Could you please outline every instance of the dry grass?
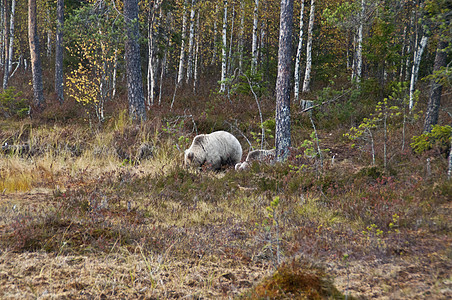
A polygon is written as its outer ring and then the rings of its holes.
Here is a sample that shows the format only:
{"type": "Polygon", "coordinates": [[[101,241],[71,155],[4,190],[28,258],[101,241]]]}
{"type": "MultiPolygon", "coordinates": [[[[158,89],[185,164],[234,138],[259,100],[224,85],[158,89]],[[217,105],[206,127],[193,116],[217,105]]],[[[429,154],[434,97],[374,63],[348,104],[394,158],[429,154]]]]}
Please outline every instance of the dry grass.
{"type": "MultiPolygon", "coordinates": [[[[167,123],[156,120],[138,128],[120,119],[98,134],[76,126],[56,126],[29,130],[30,125],[10,126],[2,133],[2,139],[31,144],[31,152],[0,155],[0,187],[5,190],[0,201],[0,299],[55,298],[206,298],[211,299],[247,296],[258,298],[271,295],[282,298],[339,298],[346,294],[363,297],[408,299],[414,297],[445,298],[450,296],[450,230],[451,218],[450,195],[451,183],[438,175],[435,182],[418,173],[407,176],[389,176],[377,168],[368,168],[347,151],[341,152],[334,164],[327,160],[321,173],[316,161],[299,156],[303,149],[295,149],[288,163],[271,166],[254,164],[249,171],[239,173],[229,170],[219,173],[188,170],[182,167],[182,150],[186,146],[180,136],[190,136],[190,130],[176,124],[170,128],[167,123]],[[136,150],[144,143],[151,144],[152,157],[137,160],[136,150]],[[321,289],[313,289],[314,284],[300,284],[306,270],[321,289]],[[287,263],[274,273],[278,255],[287,263]],[[309,258],[309,263],[291,260],[301,255],[309,258]],[[396,212],[399,217],[397,224],[389,226],[396,212]],[[273,207],[271,201],[280,196],[280,203],[273,207]],[[288,287],[287,279],[294,284],[288,287]]],[[[438,158],[432,172],[440,172],[443,162],[438,158]]]]}

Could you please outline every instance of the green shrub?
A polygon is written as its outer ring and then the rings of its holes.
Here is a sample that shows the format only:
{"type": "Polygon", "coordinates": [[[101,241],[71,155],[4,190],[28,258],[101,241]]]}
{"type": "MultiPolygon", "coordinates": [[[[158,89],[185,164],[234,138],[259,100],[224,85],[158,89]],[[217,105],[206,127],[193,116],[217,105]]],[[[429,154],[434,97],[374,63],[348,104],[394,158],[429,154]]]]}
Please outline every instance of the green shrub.
{"type": "Polygon", "coordinates": [[[442,126],[438,125],[434,125],[431,132],[428,133],[424,133],[419,136],[415,136],[412,138],[413,142],[410,145],[417,154],[421,154],[429,150],[438,149],[442,153],[448,153],[451,144],[450,140],[451,140],[452,127],[448,125],[442,126]]]}
{"type": "Polygon", "coordinates": [[[16,117],[20,118],[24,117],[28,114],[29,108],[29,104],[26,99],[20,98],[22,94],[20,91],[16,93],[16,89],[13,87],[9,87],[2,93],[0,93],[0,112],[5,118],[16,117]]]}

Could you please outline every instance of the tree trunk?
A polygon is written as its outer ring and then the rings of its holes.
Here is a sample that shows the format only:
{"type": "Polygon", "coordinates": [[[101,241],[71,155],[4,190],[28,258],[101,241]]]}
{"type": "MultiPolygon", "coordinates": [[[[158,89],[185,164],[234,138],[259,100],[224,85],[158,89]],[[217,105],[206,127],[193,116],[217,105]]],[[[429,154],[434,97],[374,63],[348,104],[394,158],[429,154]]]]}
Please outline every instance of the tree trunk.
{"type": "Polygon", "coordinates": [[[64,96],[63,92],[64,90],[63,75],[63,37],[64,15],[64,0],[57,0],[57,21],[56,32],[55,55],[55,89],[57,98],[61,104],[64,100],[64,96]]]}
{"type": "Polygon", "coordinates": [[[196,38],[195,36],[196,44],[195,52],[194,67],[193,86],[193,93],[196,94],[196,89],[198,81],[199,74],[198,73],[198,67],[199,53],[200,35],[199,28],[199,24],[200,14],[198,10],[197,14],[196,29],[196,38]]]}
{"type": "Polygon", "coordinates": [[[410,110],[411,111],[414,105],[414,99],[415,85],[417,80],[419,68],[420,63],[422,54],[427,44],[428,38],[428,37],[424,35],[414,54],[414,59],[412,69],[410,85],[409,111],[410,110]]]}
{"type": "MultiPolygon", "coordinates": [[[[7,0],[5,0],[4,3],[4,8],[5,12],[4,17],[3,23],[4,21],[4,31],[5,35],[3,41],[4,39],[4,49],[5,53],[4,66],[4,70],[3,84],[2,86],[4,91],[7,87],[9,78],[10,70],[10,65],[9,65],[12,61],[9,56],[10,54],[8,45],[11,46],[10,43],[10,33],[11,33],[8,29],[8,4],[7,0]]],[[[12,16],[11,12],[12,12],[12,8],[9,16],[11,21],[12,16]]]]}
{"type": "Polygon", "coordinates": [[[303,92],[309,92],[310,90],[311,67],[312,65],[312,36],[314,23],[315,7],[315,0],[311,0],[310,16],[309,20],[308,29],[308,35],[306,55],[306,67],[305,76],[303,84],[303,92]]]}
{"type": "Polygon", "coordinates": [[[213,51],[211,64],[213,65],[214,64],[216,60],[217,50],[217,43],[216,45],[217,39],[217,31],[218,33],[217,24],[218,9],[218,4],[216,4],[215,7],[214,23],[213,34],[213,45],[212,47],[213,51]]]}
{"type": "Polygon", "coordinates": [[[253,22],[252,43],[252,51],[251,56],[252,54],[251,63],[251,73],[254,74],[256,73],[257,63],[258,50],[257,47],[257,38],[258,18],[258,12],[259,0],[254,0],[255,3],[253,17],[253,22]]]}
{"type": "Polygon", "coordinates": [[[240,6],[241,14],[240,27],[240,31],[238,41],[239,61],[238,63],[239,67],[239,73],[242,73],[243,61],[244,42],[243,40],[244,30],[245,10],[244,0],[241,0],[240,6]]]}
{"type": "Polygon", "coordinates": [[[154,73],[155,68],[154,51],[154,32],[155,10],[158,5],[158,0],[149,6],[148,25],[148,57],[147,80],[147,97],[146,104],[150,110],[150,106],[154,104],[155,77],[155,71],[154,73]]]}
{"type": "Polygon", "coordinates": [[[182,26],[181,47],[179,65],[177,84],[178,84],[179,86],[183,79],[184,70],[185,58],[185,46],[187,19],[187,15],[186,17],[187,11],[187,1],[189,0],[185,0],[184,5],[183,21],[182,26]]]}
{"type": "Polygon", "coordinates": [[[224,92],[225,90],[225,82],[226,76],[227,58],[226,54],[227,42],[227,11],[228,1],[224,0],[224,18],[223,23],[222,42],[223,40],[222,49],[222,62],[221,75],[221,79],[220,92],[224,92]]]}
{"type": "Polygon", "coordinates": [[[194,33],[195,15],[195,0],[192,0],[190,16],[189,38],[188,56],[187,63],[187,72],[186,83],[188,84],[190,79],[192,78],[193,72],[193,51],[194,39],[195,31],[194,33]]]}
{"type": "Polygon", "coordinates": [[[359,16],[359,24],[357,37],[357,41],[356,60],[356,71],[355,75],[352,79],[356,80],[357,83],[361,82],[362,72],[362,50],[363,34],[364,12],[365,4],[364,0],[362,0],[361,3],[361,10],[359,16]]]}
{"type": "MultiPolygon", "coordinates": [[[[442,91],[442,84],[438,80],[432,79],[431,82],[431,87],[429,100],[427,108],[425,121],[424,124],[424,132],[429,132],[432,130],[432,126],[437,124],[438,120],[439,110],[442,91]]],[[[443,50],[445,50],[448,43],[445,41],[440,41],[437,48],[434,65],[433,72],[440,71],[443,66],[444,68],[447,64],[447,52],[443,50]]]]}
{"type": "Polygon", "coordinates": [[[275,142],[277,157],[277,161],[284,161],[288,156],[291,144],[290,109],[290,76],[292,37],[293,15],[293,0],[281,0],[280,26],[278,60],[278,69],[276,87],[276,125],[275,142]]]}
{"type": "Polygon", "coordinates": [[[5,25],[7,16],[6,13],[5,4],[6,6],[6,1],[4,1],[6,0],[0,1],[0,13],[1,17],[0,30],[1,35],[0,38],[0,63],[4,68],[5,58],[5,42],[7,33],[6,32],[5,25]]]}
{"type": "MultiPolygon", "coordinates": [[[[51,29],[49,25],[47,28],[47,50],[46,54],[48,58],[49,57],[51,56],[51,29]]],[[[50,9],[47,9],[47,15],[46,19],[48,24],[52,23],[51,22],[50,17],[50,9]]]]}
{"type": "Polygon", "coordinates": [[[124,0],[124,15],[127,31],[127,37],[125,45],[126,68],[129,109],[129,115],[132,120],[141,121],[146,120],[146,114],[142,80],[140,56],[140,51],[138,42],[139,40],[138,15],[138,0],[124,0]]]}
{"type": "Polygon", "coordinates": [[[232,54],[233,37],[234,29],[235,10],[235,6],[233,6],[231,21],[230,33],[230,37],[229,50],[227,61],[228,61],[227,74],[232,74],[233,63],[232,54]]]}
{"type": "Polygon", "coordinates": [[[39,109],[44,103],[43,89],[42,78],[42,72],[40,56],[40,51],[38,34],[37,21],[36,0],[29,0],[28,13],[28,30],[29,40],[30,54],[32,69],[33,86],[34,96],[33,105],[39,109]]]}
{"type": "Polygon", "coordinates": [[[300,71],[300,64],[302,49],[303,26],[303,20],[304,4],[304,0],[301,0],[300,24],[299,31],[299,38],[296,56],[295,66],[294,77],[294,97],[296,102],[298,102],[299,97],[300,71]]]}
{"type": "Polygon", "coordinates": [[[13,51],[14,39],[14,26],[15,12],[16,0],[12,0],[11,5],[10,23],[9,32],[9,49],[8,60],[9,58],[8,65],[8,72],[10,75],[12,68],[13,51]]]}

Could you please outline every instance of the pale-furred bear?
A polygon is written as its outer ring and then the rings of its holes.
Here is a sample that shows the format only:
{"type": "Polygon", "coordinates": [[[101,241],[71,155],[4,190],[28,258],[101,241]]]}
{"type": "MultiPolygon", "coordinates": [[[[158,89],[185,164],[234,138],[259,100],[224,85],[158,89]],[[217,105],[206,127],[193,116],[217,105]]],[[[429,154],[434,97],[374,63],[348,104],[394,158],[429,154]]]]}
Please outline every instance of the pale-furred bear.
{"type": "Polygon", "coordinates": [[[232,166],[241,161],[242,153],[242,148],[240,143],[235,136],[225,131],[217,131],[212,133],[197,135],[194,139],[189,149],[185,150],[184,155],[184,162],[185,166],[201,167],[206,166],[213,170],[219,170],[224,166],[232,166]]]}
{"type": "Polygon", "coordinates": [[[236,171],[241,171],[249,168],[250,163],[253,161],[261,161],[271,163],[273,163],[275,159],[276,155],[276,149],[271,149],[273,150],[254,150],[249,152],[246,159],[243,163],[238,163],[234,166],[236,171]]]}

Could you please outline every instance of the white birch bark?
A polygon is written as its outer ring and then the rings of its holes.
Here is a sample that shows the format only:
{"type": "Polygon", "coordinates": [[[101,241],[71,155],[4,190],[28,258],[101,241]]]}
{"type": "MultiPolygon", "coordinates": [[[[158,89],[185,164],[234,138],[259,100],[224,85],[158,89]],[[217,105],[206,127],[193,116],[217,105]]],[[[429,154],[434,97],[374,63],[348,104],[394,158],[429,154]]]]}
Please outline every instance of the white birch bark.
{"type": "MultiPolygon", "coordinates": [[[[49,26],[47,28],[47,53],[46,51],[47,57],[50,57],[51,53],[51,30],[49,26]]],[[[50,24],[50,11],[51,10],[47,9],[47,23],[50,24]]]]}
{"type": "MultiPolygon", "coordinates": [[[[148,61],[147,84],[147,99],[146,103],[149,110],[150,106],[154,104],[154,91],[155,87],[154,64],[154,47],[153,24],[153,18],[152,16],[150,22],[149,20],[148,37],[148,61]]],[[[153,14],[153,12],[150,13],[153,14]]]]}
{"type": "Polygon", "coordinates": [[[5,48],[6,32],[4,24],[6,21],[6,11],[4,6],[3,3],[0,3],[0,11],[1,21],[0,25],[1,27],[0,31],[1,35],[0,40],[0,65],[2,65],[3,66],[5,62],[5,48]]]}
{"type": "Polygon", "coordinates": [[[117,58],[117,54],[118,50],[116,48],[114,58],[113,74],[112,77],[112,99],[114,99],[116,94],[116,86],[117,68],[118,62],[117,58]]]}
{"type": "Polygon", "coordinates": [[[179,65],[178,76],[177,83],[179,86],[183,79],[185,59],[185,46],[187,19],[187,0],[185,0],[184,7],[183,19],[182,30],[182,36],[181,47],[179,65]]]}
{"type": "Polygon", "coordinates": [[[258,47],[257,60],[259,63],[260,67],[262,67],[263,61],[263,53],[265,37],[266,32],[265,31],[264,21],[263,19],[261,23],[260,34],[260,42],[258,47]]]}
{"type": "Polygon", "coordinates": [[[199,74],[198,73],[198,69],[199,49],[200,34],[199,29],[199,21],[200,15],[198,10],[197,16],[196,27],[196,39],[195,37],[196,42],[195,51],[194,66],[193,85],[193,93],[196,94],[196,90],[198,79],[199,74]]]}
{"type": "Polygon", "coordinates": [[[258,12],[259,0],[254,0],[255,3],[253,17],[253,22],[252,43],[252,48],[251,55],[252,53],[251,64],[251,73],[255,75],[257,64],[257,59],[258,53],[257,46],[258,48],[257,42],[257,38],[258,18],[258,12]]]}
{"type": "Polygon", "coordinates": [[[227,60],[228,62],[227,70],[227,74],[231,74],[232,72],[232,65],[233,61],[232,56],[233,35],[234,31],[234,27],[235,11],[235,6],[233,6],[231,21],[230,36],[229,51],[227,60]]]}
{"type": "Polygon", "coordinates": [[[305,92],[309,92],[310,90],[310,79],[311,75],[312,57],[312,35],[314,23],[315,7],[315,0],[311,0],[311,4],[309,21],[308,28],[307,50],[306,51],[306,67],[305,74],[302,91],[305,92]]]}
{"type": "Polygon", "coordinates": [[[428,37],[424,35],[421,40],[414,54],[414,58],[411,75],[410,86],[409,111],[410,110],[411,111],[414,105],[414,99],[415,85],[417,80],[419,68],[420,63],[423,52],[427,44],[428,38],[428,37]]]}
{"type": "Polygon", "coordinates": [[[218,31],[217,27],[217,19],[218,13],[219,7],[218,9],[218,4],[215,5],[214,25],[213,32],[214,30],[213,37],[213,52],[211,64],[213,65],[215,63],[217,54],[217,46],[216,44],[218,31]]]}
{"type": "Polygon", "coordinates": [[[238,63],[239,67],[239,73],[242,73],[243,61],[243,57],[244,43],[243,39],[244,31],[245,9],[244,0],[242,0],[240,4],[241,15],[240,26],[240,31],[238,41],[239,61],[238,63]]]}
{"type": "Polygon", "coordinates": [[[224,18],[223,23],[222,42],[223,40],[222,47],[222,62],[221,75],[221,79],[220,92],[224,92],[225,90],[225,83],[226,75],[227,57],[226,53],[227,43],[227,11],[228,1],[224,0],[224,18]]]}
{"type": "Polygon", "coordinates": [[[14,22],[15,12],[16,0],[12,0],[11,5],[10,23],[9,34],[9,42],[8,67],[8,72],[10,75],[12,68],[13,48],[14,40],[14,22]]]}
{"type": "Polygon", "coordinates": [[[187,72],[186,81],[187,85],[188,83],[191,78],[193,74],[193,53],[194,37],[194,33],[195,13],[195,0],[192,0],[190,16],[189,38],[188,54],[187,61],[187,72]]]}
{"type": "Polygon", "coordinates": [[[359,20],[359,24],[357,38],[357,42],[356,63],[356,75],[355,73],[356,79],[355,77],[357,83],[361,82],[362,72],[362,49],[363,33],[364,13],[364,0],[362,0],[361,3],[361,8],[359,20]]]}
{"type": "Polygon", "coordinates": [[[299,38],[296,56],[295,66],[294,77],[294,98],[296,102],[298,102],[299,96],[300,74],[300,63],[302,50],[303,24],[304,1],[305,0],[301,0],[300,22],[299,31],[299,38]]]}

